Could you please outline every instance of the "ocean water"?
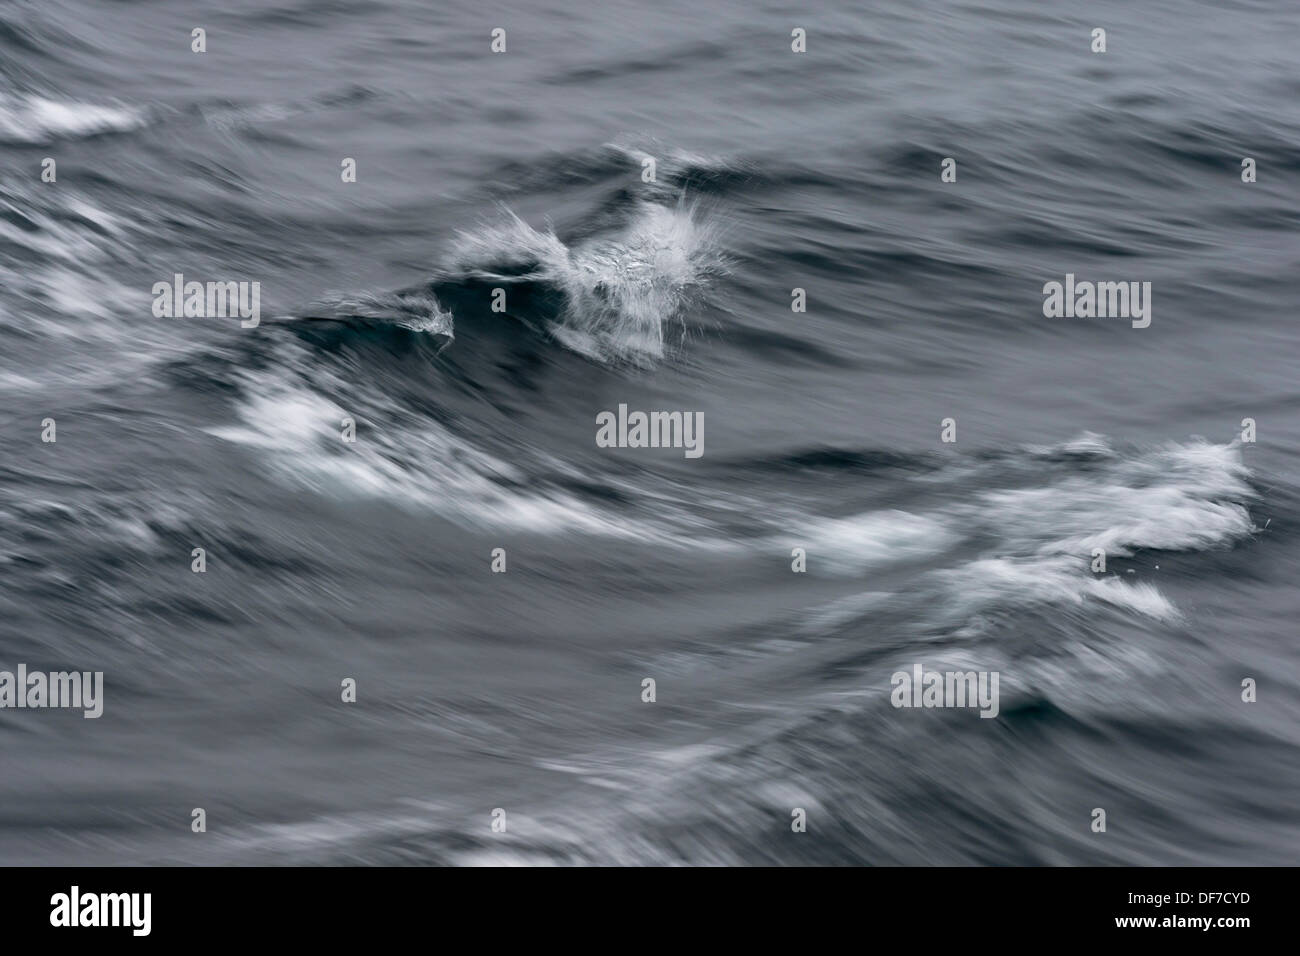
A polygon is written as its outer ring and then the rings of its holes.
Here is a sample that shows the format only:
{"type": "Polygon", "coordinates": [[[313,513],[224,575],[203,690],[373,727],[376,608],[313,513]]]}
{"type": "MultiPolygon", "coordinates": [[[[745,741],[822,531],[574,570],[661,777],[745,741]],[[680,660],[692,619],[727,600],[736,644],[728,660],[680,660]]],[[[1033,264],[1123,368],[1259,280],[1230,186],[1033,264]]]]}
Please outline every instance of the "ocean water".
{"type": "Polygon", "coordinates": [[[1300,849],[1300,654],[1297,650],[1300,220],[1300,9],[1286,2],[679,2],[179,0],[12,0],[0,8],[0,669],[103,671],[103,711],[0,709],[0,864],[1291,864],[1300,849]],[[999,712],[893,707],[891,676],[917,667],[999,674],[999,712]],[[153,286],[180,273],[187,279],[260,282],[261,320],[155,317],[153,286]],[[597,447],[596,415],[622,406],[703,414],[703,450],[597,447]],[[1151,282],[1151,321],[1044,316],[1044,286],[1065,279],[1151,282]]]}

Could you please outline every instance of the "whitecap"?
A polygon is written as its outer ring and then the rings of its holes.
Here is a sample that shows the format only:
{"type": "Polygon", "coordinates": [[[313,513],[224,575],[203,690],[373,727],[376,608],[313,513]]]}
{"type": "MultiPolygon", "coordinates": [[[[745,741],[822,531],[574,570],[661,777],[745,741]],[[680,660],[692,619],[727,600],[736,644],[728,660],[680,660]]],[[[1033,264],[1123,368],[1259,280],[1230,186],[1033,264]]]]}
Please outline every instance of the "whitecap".
{"type": "Polygon", "coordinates": [[[146,111],[123,105],[90,104],[72,101],[62,101],[30,94],[0,94],[0,141],[36,144],[63,138],[76,138],[107,132],[124,132],[144,126],[148,119],[146,111]]]}

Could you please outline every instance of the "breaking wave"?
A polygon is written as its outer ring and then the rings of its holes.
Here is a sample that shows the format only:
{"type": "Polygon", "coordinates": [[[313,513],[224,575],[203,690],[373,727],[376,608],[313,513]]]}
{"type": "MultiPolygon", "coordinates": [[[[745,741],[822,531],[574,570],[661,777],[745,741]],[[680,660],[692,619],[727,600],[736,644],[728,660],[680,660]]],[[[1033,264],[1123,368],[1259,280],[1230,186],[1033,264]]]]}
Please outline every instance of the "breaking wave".
{"type": "Polygon", "coordinates": [[[110,105],[59,100],[39,95],[0,93],[0,142],[18,144],[43,144],[62,139],[73,139],[106,133],[125,132],[142,127],[149,121],[147,111],[119,104],[110,105]]]}
{"type": "Polygon", "coordinates": [[[537,230],[507,210],[502,222],[459,233],[453,245],[447,270],[435,278],[435,284],[471,280],[509,285],[540,284],[562,296],[556,315],[548,323],[551,333],[566,347],[596,361],[628,360],[642,364],[665,357],[667,326],[681,318],[709,278],[725,272],[725,258],[720,252],[716,228],[704,221],[699,207],[681,200],[674,207],[639,200],[622,228],[566,243],[551,229],[537,230]]]}

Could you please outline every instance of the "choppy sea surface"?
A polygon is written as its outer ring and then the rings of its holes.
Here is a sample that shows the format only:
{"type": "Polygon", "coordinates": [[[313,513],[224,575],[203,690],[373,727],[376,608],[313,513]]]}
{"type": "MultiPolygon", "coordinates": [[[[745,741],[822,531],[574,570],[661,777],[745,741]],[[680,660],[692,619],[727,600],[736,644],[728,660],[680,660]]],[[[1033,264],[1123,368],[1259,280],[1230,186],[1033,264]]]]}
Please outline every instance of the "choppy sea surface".
{"type": "Polygon", "coordinates": [[[0,6],[0,667],[104,672],[104,715],[0,708],[0,864],[1294,864],[1300,847],[1300,655],[1297,651],[1300,220],[1300,10],[1285,2],[704,3],[234,0],[226,3],[17,1],[0,6]],[[1000,674],[1000,714],[891,706],[891,675],[916,666],[1000,674]],[[153,316],[151,287],[174,276],[260,282],[262,322],[153,316]],[[1152,323],[1043,316],[1043,284],[1065,277],[1152,283],[1152,323]],[[597,448],[595,415],[619,407],[703,412],[705,450],[597,448]],[[957,159],[957,182],[940,181],[942,158],[957,159]],[[1258,182],[1242,183],[1242,158],[1257,160],[1258,182]]]}

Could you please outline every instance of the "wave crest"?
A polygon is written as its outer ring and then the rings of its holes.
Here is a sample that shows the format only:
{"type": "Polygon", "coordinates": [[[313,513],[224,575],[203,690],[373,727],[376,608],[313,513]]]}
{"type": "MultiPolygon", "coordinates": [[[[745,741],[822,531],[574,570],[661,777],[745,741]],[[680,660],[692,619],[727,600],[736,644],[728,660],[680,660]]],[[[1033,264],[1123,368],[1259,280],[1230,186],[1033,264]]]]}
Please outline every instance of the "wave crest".
{"type": "Polygon", "coordinates": [[[125,132],[145,126],[149,118],[144,110],[121,105],[100,105],[58,100],[36,95],[0,93],[0,142],[23,144],[44,144],[58,139],[79,138],[109,132],[125,132]]]}
{"type": "Polygon", "coordinates": [[[451,250],[449,280],[475,279],[501,283],[541,283],[559,292],[563,299],[558,318],[550,329],[565,347],[598,361],[625,360],[644,363],[665,357],[667,324],[681,319],[709,278],[726,270],[714,227],[703,221],[696,206],[680,202],[674,207],[639,201],[623,228],[566,244],[550,229],[540,232],[509,211],[504,222],[458,234],[451,250]]]}

